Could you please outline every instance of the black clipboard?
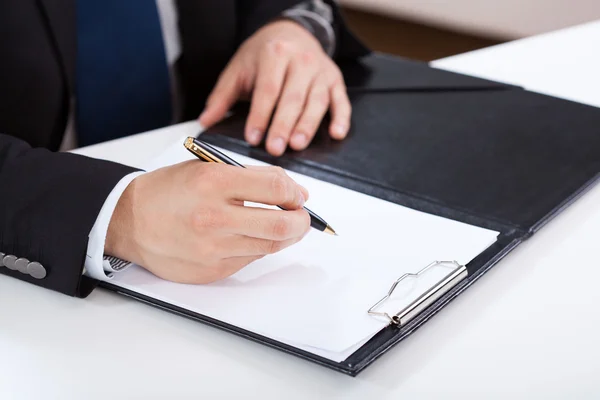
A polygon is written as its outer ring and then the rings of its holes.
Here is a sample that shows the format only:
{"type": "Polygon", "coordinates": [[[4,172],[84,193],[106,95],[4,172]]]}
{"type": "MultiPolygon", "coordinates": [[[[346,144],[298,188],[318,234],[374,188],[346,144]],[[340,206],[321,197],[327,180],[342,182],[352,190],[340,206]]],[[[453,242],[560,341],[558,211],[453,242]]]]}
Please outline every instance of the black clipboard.
{"type": "Polygon", "coordinates": [[[191,318],[354,377],[395,345],[414,332],[499,262],[505,256],[577,199],[600,178],[600,109],[527,91],[521,88],[435,69],[426,64],[374,53],[359,61],[341,65],[353,106],[353,122],[348,138],[340,142],[328,138],[326,118],[310,148],[300,152],[288,151],[283,157],[275,158],[268,155],[263,146],[251,147],[242,139],[248,105],[238,104],[232,116],[202,134],[201,138],[208,143],[309,176],[418,210],[501,232],[496,242],[468,264],[456,267],[457,276],[440,290],[430,292],[427,298],[421,298],[407,318],[406,309],[390,317],[390,324],[345,360],[339,363],[230,325],[118,287],[106,282],[101,285],[154,306],[191,318]]]}

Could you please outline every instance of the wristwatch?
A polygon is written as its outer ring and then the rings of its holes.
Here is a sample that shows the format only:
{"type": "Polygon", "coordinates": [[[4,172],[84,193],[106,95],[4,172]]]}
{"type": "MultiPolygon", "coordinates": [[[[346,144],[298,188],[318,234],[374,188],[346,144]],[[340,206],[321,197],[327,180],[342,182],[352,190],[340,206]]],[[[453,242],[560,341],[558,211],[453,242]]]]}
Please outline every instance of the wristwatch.
{"type": "Polygon", "coordinates": [[[312,1],[306,1],[298,5],[283,12],[282,17],[295,21],[309,31],[320,43],[325,51],[329,56],[333,55],[335,51],[336,39],[333,27],[333,16],[331,7],[320,0],[314,0],[312,1]]]}

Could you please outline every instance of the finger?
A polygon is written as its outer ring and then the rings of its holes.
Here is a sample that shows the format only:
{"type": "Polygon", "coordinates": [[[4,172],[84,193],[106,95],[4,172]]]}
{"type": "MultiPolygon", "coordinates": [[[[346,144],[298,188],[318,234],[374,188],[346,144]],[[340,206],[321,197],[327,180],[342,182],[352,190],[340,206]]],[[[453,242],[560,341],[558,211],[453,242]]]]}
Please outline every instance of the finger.
{"type": "Polygon", "coordinates": [[[246,140],[252,145],[258,145],[262,139],[271,119],[275,105],[280,95],[289,61],[289,57],[285,51],[281,48],[285,45],[279,42],[276,42],[271,45],[267,46],[260,58],[255,85],[252,97],[249,114],[246,122],[245,135],[246,140]]]}
{"type": "Polygon", "coordinates": [[[223,230],[228,233],[246,236],[248,237],[276,241],[284,241],[301,237],[305,235],[310,228],[310,215],[303,209],[286,211],[254,207],[242,207],[230,205],[227,211],[229,217],[227,226],[223,230]]]}
{"type": "MultiPolygon", "coordinates": [[[[257,171],[262,172],[268,172],[273,170],[275,168],[272,166],[264,166],[246,165],[245,168],[248,169],[257,171]]],[[[294,182],[300,189],[303,195],[305,201],[308,201],[309,197],[309,191],[303,186],[294,181],[294,182]]]]}
{"type": "Polygon", "coordinates": [[[296,126],[290,142],[291,147],[295,150],[301,150],[305,149],[313,138],[321,122],[329,107],[330,101],[330,91],[324,79],[317,79],[311,88],[305,109],[296,126]]]}
{"type": "Polygon", "coordinates": [[[293,129],[305,106],[310,85],[313,80],[316,73],[315,67],[311,63],[310,55],[303,55],[291,62],[289,66],[288,72],[274,118],[269,129],[266,146],[268,152],[275,156],[279,156],[283,154],[288,144],[293,129]]]}
{"type": "Polygon", "coordinates": [[[281,206],[287,209],[294,209],[301,208],[306,201],[302,188],[283,171],[283,169],[276,167],[272,167],[261,170],[248,168],[237,168],[233,167],[220,176],[221,183],[219,188],[228,199],[233,200],[247,201],[269,205],[277,206],[281,206]]]}
{"type": "Polygon", "coordinates": [[[333,139],[344,139],[348,132],[350,126],[351,114],[351,105],[347,95],[347,92],[345,86],[342,82],[337,82],[331,89],[331,98],[332,120],[330,127],[330,134],[333,139]]]}
{"type": "Polygon", "coordinates": [[[222,243],[217,245],[224,249],[225,258],[251,256],[262,256],[276,253],[298,242],[302,239],[302,236],[290,239],[280,241],[251,237],[240,235],[228,235],[222,239],[222,243]]]}
{"type": "Polygon", "coordinates": [[[208,98],[205,109],[199,118],[200,124],[205,128],[210,127],[224,118],[226,114],[239,97],[241,92],[239,81],[239,69],[233,63],[222,73],[215,87],[208,98]]]}

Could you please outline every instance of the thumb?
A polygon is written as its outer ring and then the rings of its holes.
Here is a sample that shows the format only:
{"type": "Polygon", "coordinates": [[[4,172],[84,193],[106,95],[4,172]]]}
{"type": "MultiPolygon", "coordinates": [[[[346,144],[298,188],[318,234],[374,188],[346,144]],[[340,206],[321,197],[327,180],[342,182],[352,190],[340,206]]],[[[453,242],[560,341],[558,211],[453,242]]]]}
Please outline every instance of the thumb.
{"type": "Polygon", "coordinates": [[[204,128],[208,128],[223,119],[229,110],[238,99],[241,91],[238,82],[238,74],[234,68],[228,68],[220,77],[215,87],[209,96],[204,110],[199,117],[199,122],[204,128]]]}

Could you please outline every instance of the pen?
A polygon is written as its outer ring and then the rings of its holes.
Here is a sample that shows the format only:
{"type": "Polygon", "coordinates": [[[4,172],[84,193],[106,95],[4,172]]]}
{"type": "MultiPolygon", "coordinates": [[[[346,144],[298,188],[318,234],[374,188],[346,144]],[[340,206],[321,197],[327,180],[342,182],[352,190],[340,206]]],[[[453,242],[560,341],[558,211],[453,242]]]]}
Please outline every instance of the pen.
{"type": "MultiPolygon", "coordinates": [[[[220,163],[245,168],[244,166],[238,163],[222,153],[208,144],[193,137],[188,137],[184,143],[185,148],[201,160],[208,162],[220,163]]],[[[327,224],[324,220],[312,211],[303,206],[303,208],[310,214],[311,223],[311,227],[328,234],[337,235],[333,228],[327,224]]],[[[278,206],[280,209],[285,210],[282,206],[278,206]]]]}

